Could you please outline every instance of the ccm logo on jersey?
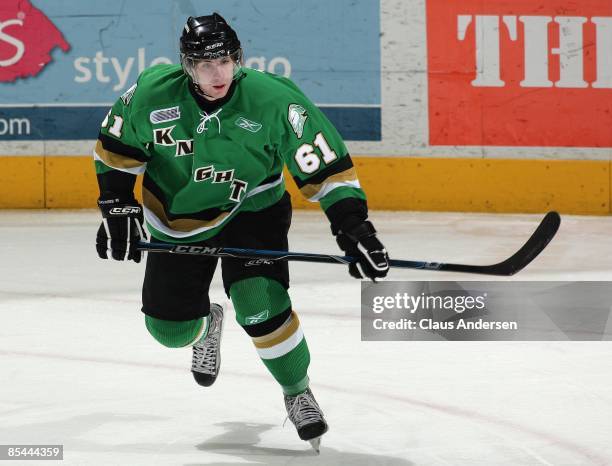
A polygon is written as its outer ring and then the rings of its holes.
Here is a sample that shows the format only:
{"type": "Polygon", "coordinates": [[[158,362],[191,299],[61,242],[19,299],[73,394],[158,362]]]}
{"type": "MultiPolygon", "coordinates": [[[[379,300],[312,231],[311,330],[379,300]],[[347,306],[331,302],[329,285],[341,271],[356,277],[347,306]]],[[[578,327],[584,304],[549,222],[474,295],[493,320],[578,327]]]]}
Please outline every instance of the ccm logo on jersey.
{"type": "Polygon", "coordinates": [[[139,214],[142,210],[138,207],[116,207],[111,209],[110,209],[109,213],[112,215],[120,215],[139,214]]]}

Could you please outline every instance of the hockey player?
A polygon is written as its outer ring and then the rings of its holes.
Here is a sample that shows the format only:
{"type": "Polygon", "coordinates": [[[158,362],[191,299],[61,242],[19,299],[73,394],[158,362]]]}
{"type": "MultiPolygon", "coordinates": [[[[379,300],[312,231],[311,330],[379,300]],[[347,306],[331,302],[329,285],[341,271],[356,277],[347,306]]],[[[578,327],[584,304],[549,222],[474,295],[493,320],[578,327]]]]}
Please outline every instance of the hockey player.
{"type": "MultiPolygon", "coordinates": [[[[311,201],[318,201],[331,222],[331,228],[341,249],[360,260],[348,268],[354,278],[383,278],[388,272],[388,256],[367,216],[366,197],[359,184],[353,164],[340,135],[323,114],[290,79],[242,67],[242,49],[236,33],[219,14],[188,19],[180,39],[180,65],[158,65],[145,70],[134,85],[117,100],[103,122],[94,153],[100,195],[98,203],[103,219],[97,234],[96,246],[99,257],[140,262],[142,253],[135,246],[145,235],[142,218],[155,241],[213,246],[288,250],[287,235],[291,219],[291,206],[282,171],[286,164],[301,193],[311,201]],[[137,174],[143,174],[143,208],[133,194],[137,174]]],[[[287,263],[222,258],[223,285],[234,306],[238,322],[250,336],[262,361],[282,388],[287,412],[301,439],[310,441],[316,449],[328,426],[309,386],[307,371],[310,359],[306,340],[288,294],[289,276],[287,263]]],[[[209,301],[208,291],[217,263],[217,258],[153,253],[147,256],[142,297],[146,328],[157,341],[168,347],[193,346],[192,372],[197,383],[209,387],[219,375],[223,309],[209,301]]]]}

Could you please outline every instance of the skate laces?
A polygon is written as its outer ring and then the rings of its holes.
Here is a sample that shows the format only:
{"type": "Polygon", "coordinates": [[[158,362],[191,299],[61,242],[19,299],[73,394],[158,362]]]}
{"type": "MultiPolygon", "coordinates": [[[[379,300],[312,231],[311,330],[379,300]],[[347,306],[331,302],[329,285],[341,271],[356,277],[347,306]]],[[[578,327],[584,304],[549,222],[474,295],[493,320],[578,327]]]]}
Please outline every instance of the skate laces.
{"type": "Polygon", "coordinates": [[[201,373],[215,375],[217,368],[217,358],[220,338],[220,321],[222,316],[212,310],[210,326],[207,336],[193,345],[192,370],[201,373]]]}
{"type": "Polygon", "coordinates": [[[214,375],[216,371],[217,348],[218,338],[210,335],[206,337],[204,344],[195,344],[193,347],[193,352],[192,371],[214,375]]]}
{"type": "Polygon", "coordinates": [[[286,406],[288,415],[283,424],[284,425],[287,419],[290,419],[298,429],[306,425],[324,420],[319,406],[318,405],[309,389],[306,390],[306,391],[293,397],[286,397],[286,406]]]}

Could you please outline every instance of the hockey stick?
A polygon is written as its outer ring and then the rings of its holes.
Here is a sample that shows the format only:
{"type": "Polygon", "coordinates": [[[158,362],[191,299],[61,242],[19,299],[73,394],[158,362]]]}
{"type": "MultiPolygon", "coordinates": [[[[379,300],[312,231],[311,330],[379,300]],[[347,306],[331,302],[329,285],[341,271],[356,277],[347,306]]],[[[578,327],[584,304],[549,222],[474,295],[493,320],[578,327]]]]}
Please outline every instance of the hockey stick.
{"type": "MultiPolygon", "coordinates": [[[[508,276],[513,275],[525,267],[545,248],[555,235],[560,225],[560,215],[556,212],[548,212],[544,218],[526,243],[511,257],[501,262],[491,265],[472,265],[402,260],[389,260],[390,267],[416,269],[459,272],[492,275],[508,276]]],[[[212,247],[150,242],[139,242],[137,249],[152,252],[164,252],[216,257],[226,257],[267,261],[290,260],[308,262],[348,264],[356,260],[352,257],[322,254],[223,247],[212,247]]]]}

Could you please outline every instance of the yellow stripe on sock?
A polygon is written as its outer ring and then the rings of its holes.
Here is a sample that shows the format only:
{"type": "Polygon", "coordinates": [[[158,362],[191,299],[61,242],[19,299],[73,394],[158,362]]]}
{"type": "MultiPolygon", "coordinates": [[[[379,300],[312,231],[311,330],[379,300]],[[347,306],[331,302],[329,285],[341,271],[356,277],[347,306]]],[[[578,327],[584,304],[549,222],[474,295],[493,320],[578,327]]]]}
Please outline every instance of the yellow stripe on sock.
{"type": "Polygon", "coordinates": [[[254,343],[257,348],[267,348],[275,345],[283,341],[291,336],[296,331],[299,326],[299,320],[297,315],[294,310],[287,320],[279,328],[268,334],[258,337],[252,337],[254,343]]]}

